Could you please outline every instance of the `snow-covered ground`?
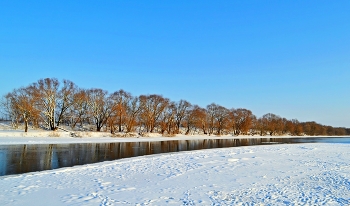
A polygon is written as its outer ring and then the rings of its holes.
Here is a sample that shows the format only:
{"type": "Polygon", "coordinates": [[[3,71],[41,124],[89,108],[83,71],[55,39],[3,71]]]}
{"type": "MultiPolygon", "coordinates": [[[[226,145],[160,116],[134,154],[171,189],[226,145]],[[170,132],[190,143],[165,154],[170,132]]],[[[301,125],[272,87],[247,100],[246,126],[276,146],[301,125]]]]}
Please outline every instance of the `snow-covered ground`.
{"type": "MultiPolygon", "coordinates": [[[[220,136],[212,135],[211,136],[205,135],[186,135],[180,134],[173,137],[164,137],[160,134],[154,133],[147,134],[147,137],[141,137],[136,132],[134,137],[117,137],[107,132],[75,132],[76,136],[77,135],[81,137],[71,137],[70,132],[58,131],[30,130],[26,134],[23,130],[1,129],[0,127],[0,145],[27,144],[52,144],[75,143],[96,143],[129,142],[159,141],[175,140],[208,139],[212,139],[253,138],[285,138],[296,137],[294,136],[263,136],[265,137],[257,136],[240,136],[224,135],[220,136]]],[[[307,138],[306,136],[302,136],[303,138],[307,138]]]]}
{"type": "Polygon", "coordinates": [[[169,204],[178,205],[350,205],[350,144],[331,144],[311,143],[309,144],[289,144],[215,149],[145,156],[87,165],[19,175],[0,177],[0,205],[165,205],[169,204]]]}
{"type": "MultiPolygon", "coordinates": [[[[350,205],[350,144],[309,143],[292,145],[288,144],[215,149],[163,154],[131,158],[87,165],[25,174],[0,177],[0,205],[163,205],[167,204],[180,205],[350,205]]],[[[14,130],[6,128],[0,128],[0,145],[19,144],[44,144],[121,142],[199,139],[249,138],[249,136],[233,137],[229,135],[220,137],[199,135],[193,136],[178,135],[174,137],[162,137],[158,134],[152,134],[147,137],[111,137],[110,133],[84,132],[79,133],[80,138],[70,136],[69,132],[56,132],[37,130],[30,130],[27,134],[20,130],[14,130]]]]}
{"type": "MultiPolygon", "coordinates": [[[[156,133],[150,133],[143,137],[137,134],[138,133],[133,133],[134,137],[119,137],[125,134],[122,133],[114,135],[108,132],[82,131],[73,131],[77,137],[72,137],[70,132],[66,132],[61,130],[57,131],[48,131],[40,129],[30,129],[27,133],[23,131],[23,129],[14,130],[8,125],[0,122],[0,145],[27,144],[53,144],[76,143],[102,143],[125,142],[165,141],[170,140],[183,140],[206,139],[228,139],[265,138],[297,138],[297,136],[266,136],[254,135],[256,136],[244,135],[237,136],[229,135],[223,135],[219,136],[213,135],[210,136],[206,135],[189,135],[179,134],[175,136],[171,137],[164,137],[160,134],[156,133]]],[[[301,138],[305,138],[314,137],[316,136],[298,136],[301,138]]]]}

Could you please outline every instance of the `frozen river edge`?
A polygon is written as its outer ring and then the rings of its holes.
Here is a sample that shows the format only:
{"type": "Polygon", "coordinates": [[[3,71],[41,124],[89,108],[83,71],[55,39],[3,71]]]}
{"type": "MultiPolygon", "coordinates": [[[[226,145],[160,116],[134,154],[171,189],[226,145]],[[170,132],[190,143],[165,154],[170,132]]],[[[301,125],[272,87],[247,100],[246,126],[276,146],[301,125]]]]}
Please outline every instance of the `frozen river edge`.
{"type": "Polygon", "coordinates": [[[0,178],[0,201],[1,205],[128,205],[161,205],[174,203],[176,205],[278,205],[299,205],[303,204],[312,205],[348,205],[350,201],[350,154],[350,144],[310,143],[293,145],[289,144],[228,148],[193,151],[145,156],[59,169],[12,176],[7,176],[0,178]]]}

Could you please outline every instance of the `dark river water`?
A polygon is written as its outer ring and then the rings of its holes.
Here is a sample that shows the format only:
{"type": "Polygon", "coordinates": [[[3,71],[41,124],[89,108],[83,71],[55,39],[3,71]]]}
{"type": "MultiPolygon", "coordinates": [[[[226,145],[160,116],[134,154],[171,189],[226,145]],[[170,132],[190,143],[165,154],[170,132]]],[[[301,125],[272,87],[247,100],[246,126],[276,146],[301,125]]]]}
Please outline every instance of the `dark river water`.
{"type": "Polygon", "coordinates": [[[317,142],[330,143],[346,143],[350,144],[350,137],[340,138],[325,138],[319,137],[317,138],[260,138],[238,139],[215,139],[193,140],[154,141],[152,142],[134,142],[112,143],[94,143],[72,144],[65,144],[11,145],[0,145],[0,176],[47,170],[65,167],[69,167],[73,166],[131,157],[154,154],[183,151],[217,148],[232,147],[260,145],[273,144],[284,144],[307,143],[317,142]]]}

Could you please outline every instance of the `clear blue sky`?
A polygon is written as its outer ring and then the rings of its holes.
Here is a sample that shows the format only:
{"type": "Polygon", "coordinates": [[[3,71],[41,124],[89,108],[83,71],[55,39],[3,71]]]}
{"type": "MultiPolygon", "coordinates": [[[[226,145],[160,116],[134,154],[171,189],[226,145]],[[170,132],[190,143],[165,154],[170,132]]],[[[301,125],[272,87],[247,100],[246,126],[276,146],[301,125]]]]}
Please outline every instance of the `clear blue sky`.
{"type": "Polygon", "coordinates": [[[289,119],[295,118],[301,121],[315,121],[326,125],[350,127],[350,1],[317,0],[313,1],[296,0],[236,1],[186,1],[119,1],[115,0],[95,1],[29,1],[1,0],[0,5],[0,95],[34,82],[41,78],[52,77],[71,80],[82,88],[100,88],[113,92],[122,88],[136,96],[142,94],[160,94],[175,101],[184,99],[204,107],[213,102],[229,108],[248,108],[259,117],[266,113],[274,113],[289,119]]]}

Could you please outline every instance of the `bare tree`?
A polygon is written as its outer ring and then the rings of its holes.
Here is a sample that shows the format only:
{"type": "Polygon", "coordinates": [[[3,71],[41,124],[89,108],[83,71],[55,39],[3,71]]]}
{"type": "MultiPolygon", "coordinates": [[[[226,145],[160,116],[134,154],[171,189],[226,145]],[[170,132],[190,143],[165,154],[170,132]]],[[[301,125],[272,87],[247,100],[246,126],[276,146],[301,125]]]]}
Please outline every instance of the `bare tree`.
{"type": "Polygon", "coordinates": [[[209,105],[208,104],[207,109],[208,124],[209,130],[209,135],[214,133],[215,128],[217,133],[219,135],[223,134],[222,133],[223,129],[225,129],[227,125],[229,114],[229,110],[226,108],[222,106],[213,103],[209,105]]]}
{"type": "Polygon", "coordinates": [[[184,125],[186,128],[185,136],[186,135],[188,135],[191,131],[192,130],[203,130],[201,131],[205,134],[207,134],[207,114],[206,109],[202,108],[197,105],[193,105],[195,106],[191,106],[190,108],[186,113],[184,120],[184,125]]]}
{"type": "Polygon", "coordinates": [[[203,134],[208,134],[208,129],[207,114],[207,110],[198,106],[194,106],[192,110],[192,114],[194,117],[194,121],[195,127],[202,130],[203,132],[203,134]]]}
{"type": "Polygon", "coordinates": [[[46,124],[49,128],[49,129],[54,130],[56,129],[55,120],[55,114],[56,106],[58,95],[59,82],[57,79],[53,78],[47,78],[45,79],[41,79],[36,83],[35,83],[31,86],[33,90],[33,95],[36,100],[38,108],[41,112],[42,118],[46,124]]]}
{"type": "Polygon", "coordinates": [[[185,135],[189,135],[192,129],[193,131],[196,127],[195,122],[196,124],[195,112],[195,108],[200,106],[196,105],[194,105],[189,108],[185,114],[183,122],[183,125],[186,129],[185,135]]]}
{"type": "Polygon", "coordinates": [[[25,88],[16,89],[11,93],[7,94],[6,97],[10,100],[11,104],[11,108],[16,111],[16,113],[20,115],[22,120],[23,120],[25,128],[25,132],[28,132],[28,125],[30,121],[34,121],[39,116],[39,112],[35,107],[35,100],[30,87],[25,88]]]}
{"type": "Polygon", "coordinates": [[[270,113],[263,115],[262,120],[263,125],[266,132],[267,131],[271,136],[274,135],[281,134],[281,133],[283,129],[283,122],[281,117],[277,115],[270,113]]]}
{"type": "Polygon", "coordinates": [[[107,91],[105,91],[101,89],[92,89],[88,90],[88,104],[89,112],[96,126],[96,131],[100,132],[102,127],[106,124],[108,119],[111,115],[113,110],[112,109],[112,103],[111,98],[106,95],[108,95],[107,91]]]}
{"type": "Polygon", "coordinates": [[[76,85],[72,82],[68,80],[64,80],[63,82],[63,86],[59,91],[57,96],[56,105],[57,105],[56,112],[56,121],[57,127],[59,126],[63,119],[68,118],[66,117],[68,109],[74,104],[74,96],[78,89],[76,85]]]}
{"type": "Polygon", "coordinates": [[[227,128],[227,124],[229,115],[229,110],[223,106],[217,105],[217,107],[215,109],[215,115],[214,115],[216,123],[215,121],[215,123],[217,130],[217,135],[221,135],[223,131],[223,130],[227,128]]]}
{"type": "Polygon", "coordinates": [[[327,131],[326,127],[317,123],[313,121],[311,122],[305,122],[301,125],[303,125],[303,129],[306,135],[314,136],[317,135],[326,135],[327,131]]]}
{"type": "Polygon", "coordinates": [[[160,116],[163,111],[169,103],[169,99],[165,98],[164,99],[161,95],[157,95],[153,94],[155,95],[142,95],[139,97],[141,110],[140,116],[140,120],[143,122],[143,126],[144,126],[147,132],[153,132],[153,131],[160,116]]]}
{"type": "Polygon", "coordinates": [[[177,113],[176,112],[176,106],[174,102],[170,102],[166,107],[161,114],[159,124],[161,129],[161,133],[164,134],[165,130],[166,131],[168,135],[174,135],[172,134],[176,133],[176,122],[175,117],[177,113]]]}
{"type": "Polygon", "coordinates": [[[132,95],[129,93],[124,91],[124,90],[120,90],[115,92],[111,95],[111,98],[113,102],[113,108],[116,122],[118,126],[118,131],[121,132],[122,132],[122,126],[125,125],[126,118],[128,105],[132,98],[132,95]]]}
{"type": "Polygon", "coordinates": [[[257,118],[257,120],[256,118],[254,122],[253,120],[253,128],[256,133],[259,133],[260,136],[265,136],[266,134],[266,127],[264,123],[265,121],[261,118],[257,118]]]}
{"type": "Polygon", "coordinates": [[[244,134],[248,134],[248,132],[251,128],[252,124],[253,115],[251,111],[246,109],[240,108],[238,109],[232,109],[231,112],[231,117],[234,121],[233,120],[233,124],[231,124],[231,127],[233,127],[234,134],[237,135],[244,134]]]}
{"type": "Polygon", "coordinates": [[[179,102],[175,104],[175,109],[176,115],[175,113],[176,129],[176,130],[177,135],[180,131],[180,127],[183,120],[186,115],[189,111],[188,111],[191,106],[191,104],[185,100],[180,100],[179,102]]]}
{"type": "Polygon", "coordinates": [[[207,117],[208,129],[208,133],[209,135],[213,134],[215,127],[215,112],[217,105],[214,103],[213,103],[207,106],[207,117]]]}
{"type": "Polygon", "coordinates": [[[9,93],[5,95],[4,95],[1,100],[0,103],[1,111],[2,113],[10,118],[12,127],[16,129],[18,128],[20,116],[21,116],[13,103],[12,99],[12,95],[13,94],[9,93]]]}
{"type": "Polygon", "coordinates": [[[198,131],[202,130],[204,134],[224,134],[231,130],[235,135],[244,134],[256,134],[260,131],[260,135],[279,135],[283,134],[298,135],[339,135],[350,134],[350,128],[336,128],[319,124],[315,122],[300,122],[294,119],[288,120],[277,115],[269,113],[258,119],[254,116],[250,110],[240,108],[229,110],[222,106],[213,103],[207,106],[206,109],[195,106],[184,100],[174,103],[160,95],[142,95],[138,97],[132,97],[130,93],[120,90],[109,96],[107,92],[101,89],[93,89],[87,90],[79,89],[72,81],[64,80],[61,88],[59,80],[52,78],[41,79],[27,87],[16,89],[4,96],[0,102],[0,113],[9,117],[15,129],[23,120],[25,131],[28,131],[28,125],[39,126],[43,121],[49,130],[54,130],[64,122],[69,122],[72,129],[80,122],[81,126],[85,123],[95,123],[98,132],[105,125],[110,126],[112,134],[117,127],[119,132],[124,131],[129,132],[134,131],[136,126],[150,132],[159,131],[170,134],[180,133],[180,127],[186,128],[186,135],[193,131],[198,131]]]}
{"type": "Polygon", "coordinates": [[[89,103],[88,93],[87,91],[83,89],[78,89],[73,95],[73,103],[72,105],[69,109],[69,113],[70,125],[73,130],[78,122],[79,124],[80,122],[80,126],[83,126],[83,123],[86,118],[87,118],[88,114],[88,101],[89,103]]]}
{"type": "MultiPolygon", "coordinates": [[[[284,133],[289,133],[291,135],[301,135],[303,133],[303,129],[301,124],[300,124],[298,120],[294,119],[290,120],[285,120],[284,118],[284,133]]],[[[333,130],[333,127],[332,128],[333,130]]]]}
{"type": "Polygon", "coordinates": [[[126,115],[125,122],[126,132],[130,132],[134,130],[133,129],[137,122],[137,118],[140,113],[141,109],[141,108],[139,104],[139,98],[137,97],[132,97],[130,101],[128,103],[126,111],[126,115]]]}

